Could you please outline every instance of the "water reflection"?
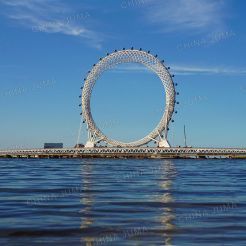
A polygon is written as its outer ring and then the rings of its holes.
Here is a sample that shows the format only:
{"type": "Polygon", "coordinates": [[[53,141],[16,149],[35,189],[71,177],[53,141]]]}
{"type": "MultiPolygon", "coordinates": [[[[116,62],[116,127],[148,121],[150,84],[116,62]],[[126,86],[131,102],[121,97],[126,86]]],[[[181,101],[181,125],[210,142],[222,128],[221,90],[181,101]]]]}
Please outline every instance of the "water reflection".
{"type": "Polygon", "coordinates": [[[163,203],[162,213],[160,217],[160,221],[163,226],[162,227],[164,230],[164,245],[173,245],[172,242],[172,235],[175,229],[175,223],[174,225],[175,216],[175,212],[171,205],[174,201],[174,199],[172,195],[172,188],[173,182],[175,179],[177,175],[177,171],[174,164],[172,160],[165,160],[161,166],[160,167],[161,178],[159,184],[160,187],[163,192],[163,194],[158,198],[161,203],[163,203]]]}
{"type": "MultiPolygon", "coordinates": [[[[91,215],[94,202],[93,192],[92,194],[91,189],[92,179],[91,181],[93,166],[91,162],[85,161],[82,165],[82,182],[81,195],[82,197],[80,201],[83,206],[84,207],[80,210],[81,216],[82,214],[82,219],[80,228],[83,230],[90,228],[90,226],[94,223],[93,216],[91,215]]],[[[94,246],[94,245],[93,241],[96,240],[92,237],[90,237],[86,236],[81,238],[81,242],[85,243],[86,246],[94,246]]]]}
{"type": "MultiPolygon", "coordinates": [[[[156,199],[160,206],[158,212],[158,223],[161,227],[161,234],[159,234],[160,239],[164,245],[173,245],[173,234],[176,228],[174,223],[175,217],[175,211],[171,205],[175,202],[172,193],[173,183],[177,175],[177,171],[172,160],[166,160],[159,163],[159,168],[155,169],[150,173],[150,168],[146,165],[137,167],[140,169],[145,169],[145,171],[139,173],[134,170],[134,175],[125,176],[125,172],[120,173],[122,176],[121,182],[115,180],[111,183],[112,187],[105,184],[110,181],[103,183],[104,189],[108,192],[106,196],[108,200],[107,213],[96,217],[95,218],[96,206],[101,197],[97,193],[93,193],[98,185],[101,181],[100,177],[102,169],[98,169],[89,161],[82,163],[82,184],[81,203],[83,207],[80,212],[82,217],[80,229],[85,236],[81,238],[82,245],[90,246],[103,245],[150,245],[146,238],[153,228],[149,228],[145,233],[134,233],[132,229],[143,226],[136,223],[142,220],[142,216],[149,216],[150,211],[143,212],[142,208],[138,205],[134,205],[135,200],[148,204],[148,197],[147,197],[149,181],[152,175],[156,185],[154,189],[160,193],[156,199]],[[118,226],[109,226],[116,232],[109,232],[104,236],[100,236],[99,230],[95,226],[101,224],[99,220],[103,218],[116,224],[118,226]],[[124,202],[121,197],[113,198],[119,194],[111,194],[110,188],[120,185],[119,190],[123,197],[128,197],[128,203],[124,202]],[[123,211],[127,211],[124,216],[126,218],[122,218],[123,211]],[[128,194],[123,192],[129,187],[128,194]],[[111,200],[109,194],[113,196],[111,200]],[[134,186],[130,185],[134,182],[134,186]],[[135,194],[138,198],[134,198],[135,194]],[[127,228],[123,226],[127,224],[127,228]]],[[[106,175],[112,176],[118,172],[114,170],[105,170],[106,175]]],[[[154,197],[150,196],[152,202],[155,201],[154,197]]],[[[103,223],[101,230],[105,224],[103,223]]],[[[154,238],[149,239],[154,241],[154,238]]]]}

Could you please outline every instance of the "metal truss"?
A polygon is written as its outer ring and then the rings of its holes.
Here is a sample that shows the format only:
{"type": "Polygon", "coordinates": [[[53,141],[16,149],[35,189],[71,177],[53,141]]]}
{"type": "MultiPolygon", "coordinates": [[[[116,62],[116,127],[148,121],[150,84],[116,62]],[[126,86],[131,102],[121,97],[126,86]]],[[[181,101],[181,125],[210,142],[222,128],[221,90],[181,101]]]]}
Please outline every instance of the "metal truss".
{"type": "Polygon", "coordinates": [[[85,147],[95,147],[98,142],[103,141],[114,147],[136,147],[145,145],[151,141],[155,141],[159,147],[170,147],[167,138],[168,126],[174,111],[175,103],[175,89],[172,77],[163,63],[159,59],[148,52],[140,50],[129,49],[114,52],[101,59],[98,63],[94,65],[91,71],[89,72],[84,84],[82,91],[82,113],[88,129],[88,140],[85,147]],[[97,126],[93,119],[91,112],[90,103],[91,96],[94,85],[99,78],[105,71],[113,68],[117,65],[124,63],[135,63],[142,64],[155,73],[161,79],[166,95],[165,109],[161,119],[157,126],[146,136],[139,140],[127,143],[108,138],[97,126]]]}

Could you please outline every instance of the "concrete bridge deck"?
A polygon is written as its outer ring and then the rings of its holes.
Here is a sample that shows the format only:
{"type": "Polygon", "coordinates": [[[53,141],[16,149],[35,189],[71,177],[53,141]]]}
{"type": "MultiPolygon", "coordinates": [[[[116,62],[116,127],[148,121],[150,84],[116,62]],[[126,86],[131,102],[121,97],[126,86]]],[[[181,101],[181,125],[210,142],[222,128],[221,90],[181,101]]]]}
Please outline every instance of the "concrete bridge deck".
{"type": "Polygon", "coordinates": [[[104,147],[102,148],[73,148],[51,149],[32,149],[0,150],[0,158],[239,158],[246,158],[246,148],[176,148],[178,147],[170,148],[124,148],[104,147]]]}

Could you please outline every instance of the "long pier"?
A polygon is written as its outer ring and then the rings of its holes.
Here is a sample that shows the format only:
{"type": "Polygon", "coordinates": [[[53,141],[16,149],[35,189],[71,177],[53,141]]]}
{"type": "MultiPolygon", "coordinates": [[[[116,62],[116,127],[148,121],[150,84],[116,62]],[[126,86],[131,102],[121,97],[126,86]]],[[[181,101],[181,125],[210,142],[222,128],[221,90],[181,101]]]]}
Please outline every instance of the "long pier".
{"type": "Polygon", "coordinates": [[[99,148],[73,148],[51,149],[27,149],[5,150],[0,150],[0,158],[135,158],[139,159],[148,158],[214,158],[225,158],[246,159],[246,148],[179,148],[175,147],[171,148],[139,148],[125,148],[101,147],[99,148]]]}

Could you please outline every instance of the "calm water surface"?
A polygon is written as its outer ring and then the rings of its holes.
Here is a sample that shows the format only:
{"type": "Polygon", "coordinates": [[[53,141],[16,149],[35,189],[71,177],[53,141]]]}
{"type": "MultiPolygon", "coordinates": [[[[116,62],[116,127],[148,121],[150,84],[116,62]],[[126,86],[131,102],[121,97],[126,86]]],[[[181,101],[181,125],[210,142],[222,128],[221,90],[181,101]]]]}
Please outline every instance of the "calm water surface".
{"type": "Polygon", "coordinates": [[[0,245],[84,245],[88,246],[105,245],[139,246],[166,245],[246,245],[246,160],[107,160],[103,159],[63,160],[36,159],[22,160],[0,159],[0,245]]]}

